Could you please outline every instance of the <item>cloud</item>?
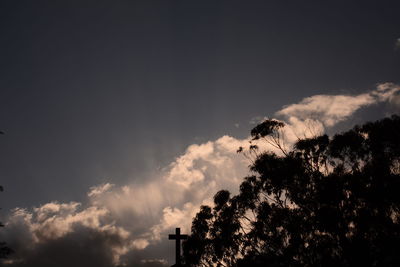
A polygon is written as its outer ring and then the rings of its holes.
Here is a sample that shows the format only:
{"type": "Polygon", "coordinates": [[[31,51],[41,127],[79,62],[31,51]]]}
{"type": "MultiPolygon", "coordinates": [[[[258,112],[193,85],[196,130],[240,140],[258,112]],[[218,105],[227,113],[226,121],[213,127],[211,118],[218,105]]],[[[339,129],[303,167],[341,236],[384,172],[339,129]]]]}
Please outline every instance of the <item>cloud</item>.
{"type": "Polygon", "coordinates": [[[0,235],[0,240],[6,240],[16,252],[8,262],[10,266],[62,266],[56,262],[62,262],[70,266],[91,266],[86,259],[93,259],[97,263],[98,258],[94,259],[93,250],[79,252],[76,256],[86,258],[80,263],[66,259],[76,252],[73,243],[96,247],[104,265],[115,266],[161,266],[167,264],[166,259],[154,254],[150,259],[141,257],[161,242],[173,248],[173,244],[165,238],[175,227],[181,227],[183,232],[189,232],[191,220],[198,210],[201,204],[211,204],[212,197],[221,187],[235,191],[242,178],[247,172],[247,160],[236,153],[237,147],[248,144],[247,140],[239,140],[228,136],[224,136],[219,139],[202,144],[194,144],[188,147],[183,155],[178,157],[156,177],[146,183],[118,186],[108,183],[91,187],[87,195],[87,201],[83,203],[72,202],[68,203],[51,202],[29,210],[20,208],[13,210],[6,222],[6,228],[0,235]],[[45,257],[43,251],[50,248],[58,248],[62,250],[43,261],[37,257],[45,257]]]}
{"type": "MultiPolygon", "coordinates": [[[[188,233],[192,219],[202,204],[212,204],[212,197],[219,189],[226,189],[236,194],[242,178],[248,174],[249,160],[236,152],[239,147],[247,147],[249,138],[239,139],[228,136],[223,136],[215,140],[189,146],[184,153],[176,158],[153,178],[143,183],[136,183],[120,186],[108,183],[91,187],[87,195],[87,200],[82,203],[75,202],[63,203],[55,201],[30,209],[15,208],[6,219],[6,227],[0,231],[0,240],[5,240],[17,252],[5,262],[7,266],[61,266],[167,266],[172,264],[174,244],[166,238],[176,227],[181,227],[183,232],[188,233]]],[[[274,115],[287,124],[281,135],[290,147],[299,137],[317,135],[340,122],[347,120],[359,109],[381,103],[388,103],[399,106],[400,86],[390,83],[378,84],[375,90],[357,95],[317,95],[305,98],[298,103],[285,106],[274,115]]],[[[261,149],[275,149],[270,146],[265,146],[261,149]]],[[[264,117],[258,117],[253,122],[259,121],[264,117]]]]}
{"type": "Polygon", "coordinates": [[[266,119],[268,118],[265,116],[256,116],[252,118],[251,119],[249,123],[253,125],[256,125],[260,123],[266,119]]]}
{"type": "Polygon", "coordinates": [[[23,209],[15,209],[10,216],[7,222],[7,230],[2,238],[9,240],[9,244],[16,252],[12,257],[9,265],[16,266],[83,266],[90,262],[87,266],[109,266],[110,263],[115,265],[119,263],[119,257],[128,249],[130,249],[129,237],[129,233],[121,227],[117,226],[107,217],[109,212],[106,209],[92,206],[85,209],[79,209],[80,204],[75,202],[59,204],[61,203],[52,202],[30,211],[23,209]]]}
{"type": "Polygon", "coordinates": [[[399,37],[396,41],[395,45],[395,49],[400,49],[400,39],[399,37]]]}
{"type": "Polygon", "coordinates": [[[321,134],[328,128],[332,127],[339,123],[348,119],[357,111],[368,106],[374,105],[385,102],[397,105],[400,103],[399,98],[400,86],[392,83],[383,83],[378,85],[375,90],[365,93],[357,95],[316,95],[305,98],[298,103],[285,106],[280,111],[276,112],[276,116],[283,119],[287,123],[286,134],[289,141],[294,142],[299,137],[306,137],[310,135],[321,134]]]}
{"type": "Polygon", "coordinates": [[[104,193],[105,192],[109,191],[113,186],[113,185],[109,183],[106,183],[101,185],[95,186],[90,188],[90,190],[88,194],[89,197],[95,197],[104,193]]]}
{"type": "Polygon", "coordinates": [[[355,96],[337,95],[334,96],[330,95],[317,95],[303,99],[300,103],[287,106],[278,112],[277,114],[287,117],[287,118],[296,117],[303,120],[308,119],[318,119],[326,126],[332,126],[337,123],[346,119],[358,109],[365,106],[375,103],[375,98],[369,93],[355,96]]]}

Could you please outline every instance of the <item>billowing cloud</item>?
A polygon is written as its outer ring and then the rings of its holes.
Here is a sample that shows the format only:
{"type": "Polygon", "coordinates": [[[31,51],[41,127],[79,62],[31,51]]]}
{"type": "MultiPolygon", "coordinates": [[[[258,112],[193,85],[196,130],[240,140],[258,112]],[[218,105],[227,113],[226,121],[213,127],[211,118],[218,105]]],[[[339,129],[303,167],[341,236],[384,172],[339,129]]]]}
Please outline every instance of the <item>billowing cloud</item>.
{"type": "MultiPolygon", "coordinates": [[[[202,204],[211,204],[212,197],[220,188],[229,188],[233,192],[247,171],[247,160],[236,153],[237,147],[249,144],[246,140],[239,140],[225,135],[219,139],[202,144],[189,146],[184,154],[178,157],[156,177],[144,184],[135,184],[120,186],[107,183],[91,187],[87,195],[87,200],[84,204],[75,202],[67,203],[52,202],[29,210],[20,208],[13,210],[6,222],[6,230],[0,235],[0,240],[7,240],[9,244],[16,252],[7,262],[9,266],[58,266],[58,261],[67,263],[71,266],[92,266],[86,260],[80,265],[62,257],[70,257],[72,252],[68,251],[68,246],[74,243],[97,247],[105,266],[119,266],[162,266],[167,264],[166,260],[155,254],[152,258],[140,258],[160,242],[173,245],[170,241],[166,241],[165,237],[176,227],[181,227],[183,232],[189,232],[191,220],[202,204]],[[34,255],[42,255],[44,249],[59,247],[65,252],[46,258],[47,265],[34,255]]],[[[92,250],[77,254],[87,259],[92,259],[92,250]]],[[[77,247],[70,247],[74,253],[77,247]]]]}
{"type": "MultiPolygon", "coordinates": [[[[90,188],[85,203],[71,202],[67,203],[51,202],[32,209],[14,209],[5,220],[6,226],[0,233],[0,240],[5,240],[17,252],[4,262],[7,266],[78,266],[169,266],[173,257],[174,244],[165,237],[176,227],[181,227],[183,232],[189,232],[191,220],[202,204],[211,204],[213,195],[220,189],[227,189],[235,193],[243,177],[248,174],[249,160],[236,152],[238,148],[249,146],[248,139],[238,139],[228,136],[224,136],[213,141],[191,145],[156,176],[144,183],[137,183],[121,186],[106,183],[90,188]]],[[[277,118],[284,121],[287,125],[281,134],[289,146],[300,137],[320,134],[340,122],[349,119],[358,109],[383,102],[398,105],[400,87],[391,83],[379,84],[374,91],[357,95],[317,95],[306,98],[296,104],[287,105],[275,114],[277,118]]]]}
{"type": "Polygon", "coordinates": [[[367,93],[356,95],[316,95],[305,98],[298,103],[285,106],[275,114],[285,121],[288,127],[285,129],[288,141],[294,142],[299,137],[307,137],[308,135],[321,134],[328,128],[332,127],[339,123],[348,119],[357,111],[368,106],[375,105],[384,102],[390,103],[396,105],[400,104],[399,98],[400,86],[392,83],[383,83],[378,85],[376,89],[367,93]]]}
{"type": "Polygon", "coordinates": [[[96,266],[107,266],[107,263],[115,265],[119,263],[119,257],[127,251],[131,246],[129,238],[129,233],[121,227],[115,225],[112,220],[108,217],[109,213],[105,208],[91,206],[84,209],[79,208],[80,204],[75,202],[67,203],[62,203],[52,202],[30,211],[23,209],[15,209],[10,216],[7,223],[7,229],[3,237],[16,252],[8,263],[14,266],[84,266],[83,263],[75,264],[79,257],[73,254],[85,256],[85,263],[89,259],[96,263],[96,266]],[[103,262],[97,264],[100,259],[103,262]],[[95,255],[99,252],[99,256],[95,255]]]}

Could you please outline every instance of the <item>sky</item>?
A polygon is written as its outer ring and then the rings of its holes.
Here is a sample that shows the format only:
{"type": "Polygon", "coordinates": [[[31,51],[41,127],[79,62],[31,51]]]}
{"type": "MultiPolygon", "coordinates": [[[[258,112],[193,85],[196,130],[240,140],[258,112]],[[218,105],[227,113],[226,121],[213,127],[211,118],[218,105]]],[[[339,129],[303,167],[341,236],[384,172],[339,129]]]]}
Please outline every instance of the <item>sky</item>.
{"type": "Polygon", "coordinates": [[[354,125],[398,113],[400,104],[400,3],[395,1],[113,1],[12,1],[0,1],[0,128],[5,134],[0,136],[0,184],[6,189],[0,195],[0,219],[6,226],[0,230],[0,240],[6,241],[17,252],[3,265],[12,266],[149,266],[162,266],[174,263],[174,244],[166,238],[178,226],[188,233],[190,222],[201,204],[208,204],[218,190],[226,188],[235,193],[242,178],[249,173],[246,158],[236,154],[237,147],[247,144],[250,129],[264,118],[276,118],[287,122],[287,144],[293,143],[298,136],[308,136],[309,124],[319,133],[332,133],[348,129],[354,125]]]}

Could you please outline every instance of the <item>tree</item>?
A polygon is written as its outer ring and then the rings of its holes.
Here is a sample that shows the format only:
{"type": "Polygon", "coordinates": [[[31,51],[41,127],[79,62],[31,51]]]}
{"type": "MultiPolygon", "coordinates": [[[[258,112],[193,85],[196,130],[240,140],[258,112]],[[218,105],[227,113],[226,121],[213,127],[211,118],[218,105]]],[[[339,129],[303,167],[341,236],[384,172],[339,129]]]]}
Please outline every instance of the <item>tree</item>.
{"type": "MultiPolygon", "coordinates": [[[[9,247],[7,247],[5,242],[0,242],[0,259],[2,258],[6,258],[7,256],[13,252],[9,247]]],[[[0,191],[3,191],[3,187],[1,185],[0,187],[0,191]]],[[[0,227],[4,227],[4,226],[0,221],[0,227]]]]}
{"type": "MultiPolygon", "coordinates": [[[[214,197],[214,207],[202,206],[193,220],[191,234],[183,246],[184,261],[189,266],[400,266],[400,117],[394,116],[379,121],[367,123],[332,137],[325,135],[299,140],[290,151],[284,151],[279,133],[284,124],[275,120],[266,120],[251,131],[252,139],[270,142],[283,150],[279,154],[267,151],[257,153],[250,169],[255,174],[245,178],[240,187],[239,194],[232,196],[225,190],[219,191],[214,197]]],[[[257,150],[257,146],[251,145],[250,150],[257,150]]]]}
{"type": "MultiPolygon", "coordinates": [[[[7,247],[5,242],[0,242],[0,259],[2,258],[6,258],[7,256],[8,255],[12,253],[13,251],[8,247],[7,247]]],[[[0,192],[4,191],[3,190],[3,188],[1,185],[0,187],[0,192]]],[[[0,227],[4,227],[4,226],[0,221],[0,227]]],[[[0,134],[4,134],[4,132],[2,131],[0,131],[0,134]]]]}

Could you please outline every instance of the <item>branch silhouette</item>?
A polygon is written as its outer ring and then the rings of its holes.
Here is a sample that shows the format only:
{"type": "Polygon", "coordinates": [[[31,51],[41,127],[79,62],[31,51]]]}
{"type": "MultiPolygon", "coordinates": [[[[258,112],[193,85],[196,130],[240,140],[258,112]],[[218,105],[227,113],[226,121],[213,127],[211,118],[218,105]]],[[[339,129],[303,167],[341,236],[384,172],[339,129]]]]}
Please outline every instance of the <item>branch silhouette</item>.
{"type": "MultiPolygon", "coordinates": [[[[0,259],[1,259],[7,258],[8,255],[14,252],[13,251],[13,250],[8,247],[5,242],[0,242],[0,259]]],[[[0,185],[0,192],[3,192],[4,190],[3,186],[0,185]]],[[[4,227],[4,226],[0,221],[0,227],[4,227]]],[[[0,134],[4,134],[4,132],[2,131],[0,131],[0,134]]]]}
{"type": "MultiPolygon", "coordinates": [[[[348,131],[329,137],[325,135],[299,140],[290,151],[284,149],[282,156],[269,151],[258,153],[250,168],[255,175],[246,177],[240,186],[239,194],[232,196],[225,189],[215,194],[213,207],[203,206],[193,220],[191,234],[183,244],[184,261],[187,266],[400,266],[400,194],[400,116],[395,116],[358,126],[348,131]]],[[[271,140],[279,144],[279,131],[284,125],[274,120],[266,120],[251,131],[253,138],[271,140]]]]}

